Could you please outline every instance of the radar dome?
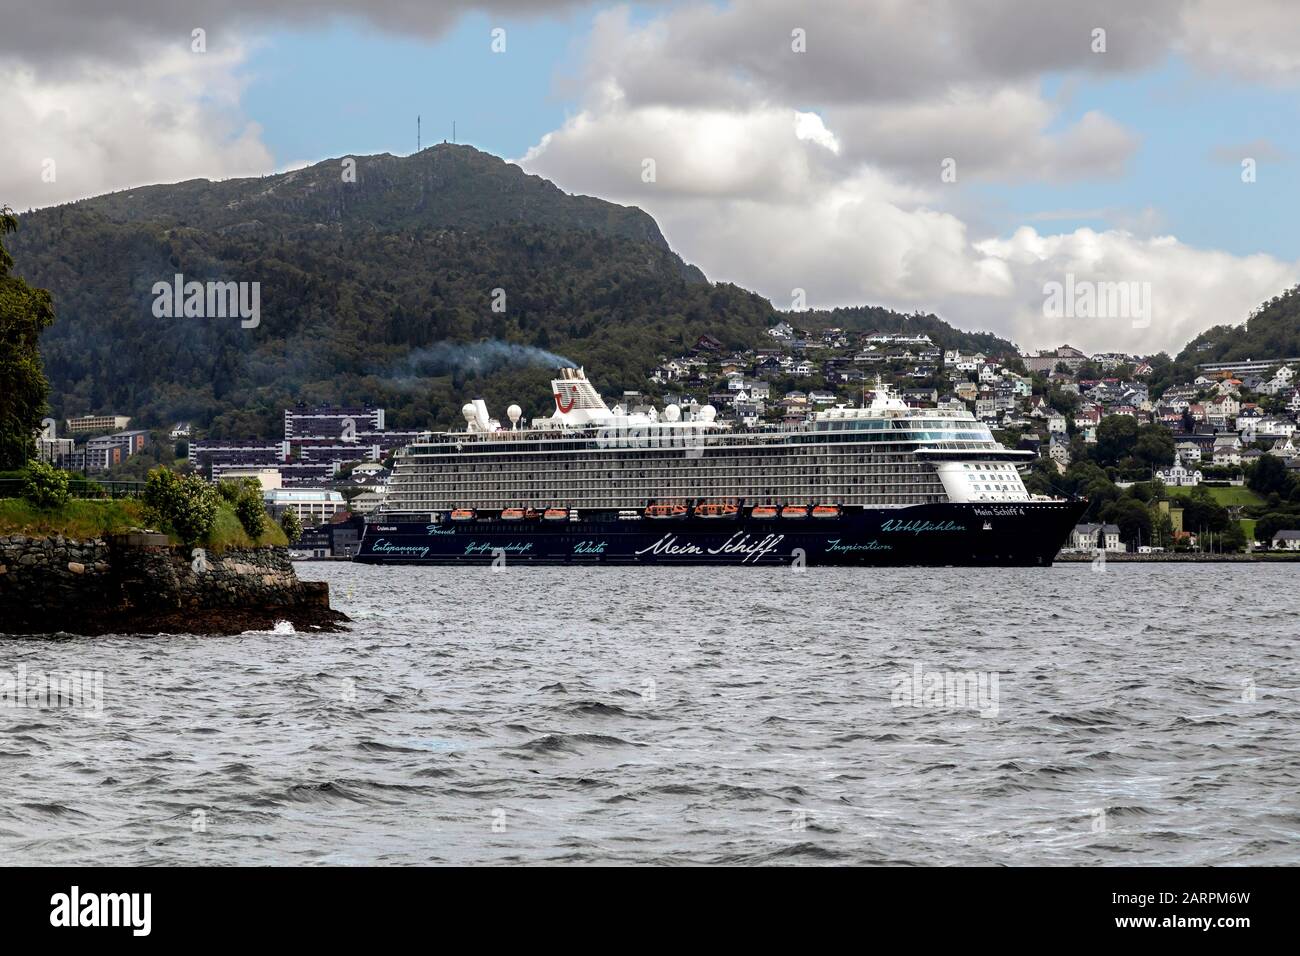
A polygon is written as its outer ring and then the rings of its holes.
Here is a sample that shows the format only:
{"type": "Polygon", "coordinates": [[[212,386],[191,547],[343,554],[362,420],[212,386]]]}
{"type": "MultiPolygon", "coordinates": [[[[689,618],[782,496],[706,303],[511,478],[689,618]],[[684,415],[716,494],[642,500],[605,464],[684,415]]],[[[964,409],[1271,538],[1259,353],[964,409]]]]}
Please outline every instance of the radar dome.
{"type": "Polygon", "coordinates": [[[476,410],[472,403],[467,403],[462,408],[462,414],[468,423],[469,422],[473,421],[477,418],[476,410]]]}
{"type": "Polygon", "coordinates": [[[508,405],[507,414],[508,419],[513,423],[517,423],[521,416],[522,411],[519,405],[515,404],[508,405]]]}
{"type": "Polygon", "coordinates": [[[706,422],[712,422],[715,420],[717,412],[715,407],[710,404],[706,404],[700,408],[699,413],[702,420],[706,422]]]}
{"type": "Polygon", "coordinates": [[[681,410],[679,406],[675,404],[668,404],[664,409],[663,416],[665,421],[670,422],[676,422],[680,420],[681,414],[681,410]]]}

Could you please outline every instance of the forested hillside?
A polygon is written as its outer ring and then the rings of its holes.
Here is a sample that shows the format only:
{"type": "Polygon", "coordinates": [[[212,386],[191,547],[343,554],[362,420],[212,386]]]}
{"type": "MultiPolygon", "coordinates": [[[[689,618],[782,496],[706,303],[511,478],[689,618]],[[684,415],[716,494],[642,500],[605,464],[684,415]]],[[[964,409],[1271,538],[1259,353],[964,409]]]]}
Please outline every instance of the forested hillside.
{"type": "MultiPolygon", "coordinates": [[[[1016,346],[1010,341],[986,332],[969,332],[958,329],[931,314],[916,313],[907,315],[877,306],[860,306],[810,313],[817,322],[855,332],[876,331],[916,335],[927,334],[944,349],[959,349],[967,353],[981,352],[991,357],[1018,354],[1016,346]]],[[[801,319],[801,324],[806,324],[811,320],[801,319]]]]}
{"type": "MultiPolygon", "coordinates": [[[[101,411],[132,415],[144,427],[190,420],[218,438],[276,434],[284,406],[295,402],[373,402],[388,407],[391,427],[422,427],[453,422],[469,391],[499,405],[517,400],[530,414],[548,407],[549,367],[517,363],[509,352],[461,352],[447,344],[504,341],[550,351],[587,366],[605,392],[642,387],[661,356],[681,354],[706,332],[731,349],[763,344],[766,330],[783,316],[764,298],[732,285],[713,284],[669,249],[652,217],[637,209],[564,193],[552,184],[470,147],[442,145],[408,157],[356,157],[356,182],[346,182],[338,158],[283,175],[221,182],[197,181],[139,188],[23,215],[11,245],[22,276],[53,294],[57,320],[40,341],[56,417],[101,411]],[[260,322],[245,329],[237,318],[156,318],[153,287],[180,272],[186,280],[260,283],[260,322]]],[[[991,336],[962,333],[936,318],[866,308],[800,313],[797,325],[929,332],[941,345],[1004,352],[1012,346],[991,336]]]]}
{"type": "Polygon", "coordinates": [[[1194,364],[1248,359],[1289,358],[1300,357],[1300,286],[1296,286],[1264,303],[1241,324],[1215,326],[1193,339],[1177,357],[1178,361],[1189,367],[1194,364]]]}

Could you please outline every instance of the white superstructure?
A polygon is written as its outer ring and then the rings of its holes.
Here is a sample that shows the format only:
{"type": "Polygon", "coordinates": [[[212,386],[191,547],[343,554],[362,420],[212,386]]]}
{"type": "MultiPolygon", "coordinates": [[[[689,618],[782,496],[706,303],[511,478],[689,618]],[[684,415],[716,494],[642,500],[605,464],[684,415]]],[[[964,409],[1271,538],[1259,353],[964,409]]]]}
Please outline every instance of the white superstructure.
{"type": "Polygon", "coordinates": [[[893,507],[942,502],[1014,502],[1030,500],[1014,463],[1033,458],[1032,452],[1009,451],[996,442],[988,428],[966,410],[911,408],[879,383],[872,402],[864,408],[832,407],[803,425],[731,429],[718,423],[711,405],[687,414],[674,405],[646,414],[630,414],[621,407],[609,408],[580,369],[564,369],[552,383],[555,412],[524,426],[518,405],[510,405],[504,427],[479,399],[464,405],[465,430],[438,434],[399,453],[385,510],[415,513],[461,508],[564,507],[588,509],[632,509],[651,503],[743,500],[747,505],[833,503],[846,506],[893,507]]]}

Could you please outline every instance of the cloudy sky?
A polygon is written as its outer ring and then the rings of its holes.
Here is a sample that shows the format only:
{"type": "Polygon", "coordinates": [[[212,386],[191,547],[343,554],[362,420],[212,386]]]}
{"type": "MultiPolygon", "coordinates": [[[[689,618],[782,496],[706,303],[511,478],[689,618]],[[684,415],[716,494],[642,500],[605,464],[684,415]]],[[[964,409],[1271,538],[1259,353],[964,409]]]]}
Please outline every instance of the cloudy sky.
{"type": "Polygon", "coordinates": [[[612,4],[567,0],[133,0],[0,0],[0,119],[6,132],[0,203],[24,210],[145,183],[261,174],[336,156],[415,151],[415,116],[423,116],[424,144],[451,137],[508,158],[572,191],[641,206],[655,216],[673,247],[714,279],[738,282],[787,309],[800,289],[810,307],[869,303],[936,312],[961,327],[990,329],[1032,348],[1068,342],[1092,350],[1173,351],[1210,324],[1239,323],[1261,301],[1300,281],[1300,108],[1300,13],[1292,0],[800,0],[612,4]],[[1043,289],[1069,281],[1077,289],[1127,282],[1140,304],[1119,315],[1051,313],[1043,289]]]}

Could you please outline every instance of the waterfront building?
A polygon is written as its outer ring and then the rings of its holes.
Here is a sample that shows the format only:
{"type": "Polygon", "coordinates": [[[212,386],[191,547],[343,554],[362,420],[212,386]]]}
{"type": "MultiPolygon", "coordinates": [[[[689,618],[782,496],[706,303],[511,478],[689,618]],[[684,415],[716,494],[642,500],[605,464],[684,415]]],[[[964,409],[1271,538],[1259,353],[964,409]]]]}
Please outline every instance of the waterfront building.
{"type": "Polygon", "coordinates": [[[1074,549],[1087,551],[1102,550],[1108,552],[1122,552],[1126,550],[1120,539],[1120,528],[1114,524],[1083,523],[1076,526],[1071,537],[1074,549]]]}
{"type": "Polygon", "coordinates": [[[291,510],[296,513],[302,526],[316,525],[333,517],[336,513],[346,510],[346,502],[340,493],[332,490],[303,488],[285,489],[264,490],[263,495],[268,511],[278,520],[283,511],[291,510]]]}

